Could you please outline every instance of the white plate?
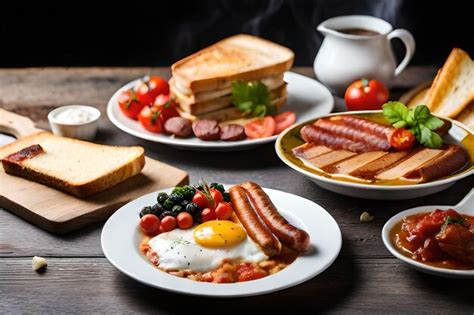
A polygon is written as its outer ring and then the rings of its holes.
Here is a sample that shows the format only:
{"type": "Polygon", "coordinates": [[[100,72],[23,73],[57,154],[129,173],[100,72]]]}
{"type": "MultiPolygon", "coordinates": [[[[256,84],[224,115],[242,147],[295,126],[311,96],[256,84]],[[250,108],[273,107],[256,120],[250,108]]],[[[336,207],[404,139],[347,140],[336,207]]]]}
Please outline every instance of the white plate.
{"type": "MultiPolygon", "coordinates": [[[[295,164],[284,155],[281,146],[281,140],[286,134],[310,122],[305,122],[298,125],[288,128],[280,134],[275,144],[275,150],[280,159],[291,168],[302,174],[322,188],[344,195],[358,198],[382,200],[399,200],[416,198],[435,193],[446,189],[461,179],[474,174],[474,165],[467,170],[446,178],[425,183],[409,185],[396,185],[392,186],[351,182],[338,180],[320,175],[306,170],[295,164]]],[[[450,143],[460,143],[465,137],[471,133],[464,125],[455,120],[447,119],[453,124],[447,136],[450,143]]],[[[340,115],[362,114],[373,113],[382,111],[373,111],[368,110],[364,111],[356,111],[323,115],[314,119],[327,116],[340,115]]]]}
{"type": "MultiPolygon", "coordinates": [[[[137,79],[121,87],[110,99],[107,106],[107,114],[112,123],[120,129],[130,134],[140,138],[156,142],[170,145],[178,148],[205,151],[232,151],[249,149],[267,143],[272,142],[278,137],[276,136],[260,139],[236,141],[227,142],[223,141],[203,141],[194,137],[186,139],[175,138],[168,135],[152,133],[144,129],[137,121],[130,119],[123,115],[118,105],[117,100],[119,96],[122,92],[135,86],[142,79],[137,79]]],[[[308,120],[314,117],[327,114],[331,112],[334,106],[334,100],[330,92],[320,83],[315,80],[305,76],[291,72],[286,72],[283,79],[287,82],[288,98],[284,110],[294,111],[297,116],[297,122],[308,120]]]]}
{"type": "Polygon", "coordinates": [[[399,253],[390,240],[390,232],[394,226],[406,217],[414,214],[430,212],[436,209],[447,210],[452,208],[462,214],[470,215],[474,215],[474,190],[473,188],[464,199],[454,206],[440,205],[433,205],[417,207],[400,212],[388,220],[385,224],[382,231],[382,236],[383,242],[388,251],[397,258],[408,264],[418,270],[430,274],[439,276],[457,278],[474,278],[474,270],[455,270],[436,267],[424,264],[399,253]]]}
{"type": "MultiPolygon", "coordinates": [[[[102,249],[109,262],[122,272],[136,280],[150,286],[173,292],[192,295],[220,297],[233,297],[257,295],[284,289],[298,284],[308,280],[322,272],[331,265],[338,255],[342,244],[341,232],[335,220],[322,207],[311,201],[295,195],[271,189],[264,189],[288,221],[308,232],[311,239],[311,247],[305,254],[301,255],[291,264],[283,270],[277,273],[261,279],[241,283],[221,284],[199,282],[171,275],[158,269],[150,263],[139,250],[139,246],[142,236],[138,226],[140,209],[145,206],[156,202],[157,192],[145,195],[125,205],[112,215],[104,225],[101,237],[102,249]]],[[[172,189],[164,190],[169,193],[172,189]]]]}

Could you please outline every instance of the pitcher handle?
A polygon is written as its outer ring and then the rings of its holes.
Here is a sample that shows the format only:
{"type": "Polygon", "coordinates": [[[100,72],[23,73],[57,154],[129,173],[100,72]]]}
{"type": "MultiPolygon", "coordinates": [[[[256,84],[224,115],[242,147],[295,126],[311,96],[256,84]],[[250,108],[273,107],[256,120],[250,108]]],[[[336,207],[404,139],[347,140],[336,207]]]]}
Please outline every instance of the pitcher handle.
{"type": "Polygon", "coordinates": [[[406,51],[404,58],[395,70],[394,75],[397,76],[402,72],[409,63],[413,57],[415,50],[415,42],[414,38],[410,32],[404,29],[395,29],[387,35],[388,40],[392,40],[394,38],[399,38],[403,43],[405,47],[406,51]]]}

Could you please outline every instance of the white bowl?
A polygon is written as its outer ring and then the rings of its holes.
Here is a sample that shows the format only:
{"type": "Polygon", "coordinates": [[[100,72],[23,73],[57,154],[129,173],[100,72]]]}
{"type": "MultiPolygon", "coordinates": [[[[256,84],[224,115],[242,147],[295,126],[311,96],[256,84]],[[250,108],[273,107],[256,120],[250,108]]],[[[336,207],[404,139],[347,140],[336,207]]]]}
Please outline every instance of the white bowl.
{"type": "MultiPolygon", "coordinates": [[[[291,168],[304,175],[319,186],[333,192],[348,196],[367,199],[384,200],[400,200],[416,198],[432,194],[446,189],[461,179],[470,175],[474,174],[474,165],[468,169],[453,176],[446,178],[425,183],[408,185],[396,185],[392,186],[360,183],[342,181],[322,176],[304,169],[295,164],[284,155],[281,146],[281,141],[284,136],[290,132],[319,118],[337,115],[377,113],[382,111],[371,111],[358,111],[339,113],[335,113],[318,117],[311,120],[292,127],[282,132],[277,139],[275,146],[276,153],[281,160],[291,168]]],[[[449,119],[452,124],[449,135],[450,142],[459,143],[468,135],[473,133],[465,126],[454,120],[449,119]]]]}
{"type": "Polygon", "coordinates": [[[95,136],[97,132],[99,119],[101,115],[100,111],[95,107],[83,105],[68,105],[59,107],[49,112],[48,119],[51,129],[55,135],[84,140],[92,140],[95,136]],[[89,115],[88,119],[80,122],[62,120],[58,118],[58,115],[69,109],[75,110],[75,109],[84,111],[89,115]]]}
{"type": "Polygon", "coordinates": [[[436,267],[425,264],[405,256],[398,251],[392,243],[390,237],[390,233],[394,226],[406,217],[416,214],[430,212],[436,209],[447,210],[452,208],[462,214],[470,215],[474,215],[474,189],[472,189],[463,200],[454,206],[433,205],[423,206],[406,210],[397,214],[388,220],[385,224],[382,231],[382,239],[385,246],[389,252],[397,258],[406,263],[410,266],[420,271],[439,276],[457,278],[474,278],[474,270],[456,270],[436,267]]]}

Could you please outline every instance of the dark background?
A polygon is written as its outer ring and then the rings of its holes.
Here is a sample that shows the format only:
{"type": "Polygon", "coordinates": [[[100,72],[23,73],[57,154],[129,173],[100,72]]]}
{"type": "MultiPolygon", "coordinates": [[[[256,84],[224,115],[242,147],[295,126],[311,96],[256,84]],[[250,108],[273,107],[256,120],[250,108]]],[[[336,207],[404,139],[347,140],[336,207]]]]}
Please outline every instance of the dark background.
{"type": "MultiPolygon", "coordinates": [[[[470,1],[447,1],[379,0],[350,1],[334,0],[292,1],[280,0],[258,1],[205,0],[193,1],[176,0],[147,2],[134,1],[121,4],[117,1],[104,8],[93,5],[84,5],[77,1],[64,3],[60,6],[43,3],[33,6],[20,2],[0,11],[1,38],[0,67],[55,66],[165,66],[224,37],[241,32],[258,35],[290,47],[296,54],[295,65],[312,65],[323,36],[315,30],[318,24],[328,18],[339,15],[352,14],[368,14],[388,20],[395,28],[406,28],[414,34],[418,46],[412,64],[442,64],[452,47],[460,47],[474,55],[474,31],[470,1]]],[[[403,51],[401,43],[394,42],[397,56],[401,58],[403,51]]]]}

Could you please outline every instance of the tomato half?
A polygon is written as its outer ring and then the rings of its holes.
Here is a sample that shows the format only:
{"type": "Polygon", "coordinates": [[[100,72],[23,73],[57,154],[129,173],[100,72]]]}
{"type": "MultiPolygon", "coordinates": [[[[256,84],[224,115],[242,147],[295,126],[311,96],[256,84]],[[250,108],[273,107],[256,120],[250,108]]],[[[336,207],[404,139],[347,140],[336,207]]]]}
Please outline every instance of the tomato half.
{"type": "Polygon", "coordinates": [[[153,95],[151,94],[149,84],[145,81],[141,81],[135,88],[136,95],[140,103],[144,105],[149,105],[153,103],[154,99],[153,95]]]}
{"type": "Polygon", "coordinates": [[[143,109],[144,105],[139,102],[134,91],[130,89],[119,95],[118,102],[121,109],[124,114],[128,117],[136,120],[141,110],[143,109]]]}
{"type": "Polygon", "coordinates": [[[406,129],[402,128],[395,128],[389,133],[388,138],[390,145],[398,151],[407,151],[411,149],[415,142],[415,137],[412,132],[406,129]]]}
{"type": "Polygon", "coordinates": [[[275,116],[274,115],[275,125],[275,130],[274,134],[278,134],[295,123],[296,119],[296,116],[294,112],[286,111],[288,112],[283,112],[275,116]]]}
{"type": "Polygon", "coordinates": [[[147,106],[145,106],[140,112],[138,116],[138,119],[142,126],[147,130],[154,133],[161,133],[163,129],[162,121],[160,119],[160,111],[153,107],[147,106]]]}
{"type": "Polygon", "coordinates": [[[160,111],[160,119],[163,125],[170,118],[180,116],[177,110],[177,103],[173,100],[171,98],[169,94],[161,94],[156,97],[156,98],[153,105],[156,109],[156,110],[160,111]]]}
{"type": "Polygon", "coordinates": [[[389,91],[381,82],[374,80],[361,79],[352,83],[347,89],[345,93],[345,100],[348,110],[370,110],[381,109],[382,105],[388,101],[389,97],[389,91]]]}
{"type": "Polygon", "coordinates": [[[266,116],[266,117],[253,120],[245,124],[244,129],[246,134],[248,138],[253,139],[269,137],[275,134],[275,120],[270,116],[266,116]]]}
{"type": "Polygon", "coordinates": [[[149,92],[153,98],[156,98],[158,95],[163,94],[168,95],[170,90],[168,82],[163,78],[158,76],[151,76],[148,81],[149,92]]]}

